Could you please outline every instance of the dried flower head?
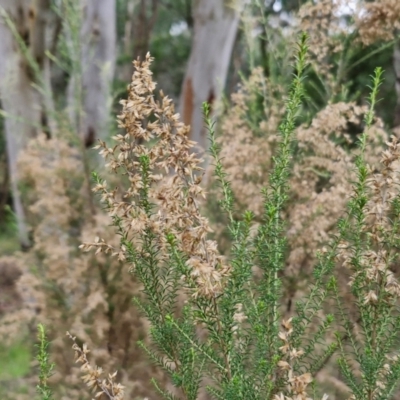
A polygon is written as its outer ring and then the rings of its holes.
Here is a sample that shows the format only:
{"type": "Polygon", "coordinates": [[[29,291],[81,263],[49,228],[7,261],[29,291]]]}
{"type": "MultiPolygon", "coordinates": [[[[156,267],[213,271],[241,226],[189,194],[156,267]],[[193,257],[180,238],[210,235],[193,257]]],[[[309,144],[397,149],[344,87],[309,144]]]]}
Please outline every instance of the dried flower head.
{"type": "Polygon", "coordinates": [[[367,2],[363,1],[360,6],[361,10],[356,15],[356,26],[357,26],[360,38],[363,44],[368,45],[381,40],[386,41],[394,39],[400,27],[400,3],[396,0],[377,0],[379,1],[367,2]]]}
{"type": "Polygon", "coordinates": [[[108,400],[123,400],[124,396],[124,387],[120,384],[115,382],[115,379],[117,372],[110,374],[105,378],[103,378],[103,369],[97,366],[93,367],[88,360],[87,355],[90,351],[85,343],[81,348],[76,342],[76,338],[72,336],[68,331],[67,336],[74,342],[72,347],[75,352],[75,356],[76,362],[81,364],[80,370],[87,375],[82,376],[82,379],[86,384],[95,394],[96,399],[100,397],[104,394],[108,400]]]}
{"type": "MultiPolygon", "coordinates": [[[[186,281],[190,285],[194,296],[214,297],[223,292],[224,278],[229,271],[217,249],[216,243],[207,239],[207,235],[211,230],[207,219],[200,214],[199,199],[205,197],[203,189],[200,185],[202,178],[201,160],[191,150],[195,144],[188,137],[189,128],[179,121],[179,115],[175,113],[172,100],[160,93],[160,100],[156,101],[154,97],[155,84],[152,80],[150,66],[153,59],[148,54],[143,62],[135,61],[135,69],[129,89],[128,99],[121,101],[123,109],[118,118],[120,128],[125,130],[125,134],[119,134],[113,138],[118,143],[112,147],[108,147],[104,141],[99,144],[100,152],[107,161],[107,166],[116,173],[124,173],[130,185],[124,190],[109,190],[105,181],[99,182],[94,189],[108,205],[109,215],[120,222],[120,227],[124,233],[126,241],[134,244],[137,253],[146,257],[146,244],[141,238],[145,235],[154,235],[157,242],[158,259],[161,266],[167,257],[167,237],[172,237],[180,252],[186,255],[187,259],[186,265],[189,271],[186,281]]],[[[111,251],[121,259],[129,258],[126,245],[118,249],[113,249],[102,241],[82,245],[87,250],[94,246],[103,251],[111,251]]]]}

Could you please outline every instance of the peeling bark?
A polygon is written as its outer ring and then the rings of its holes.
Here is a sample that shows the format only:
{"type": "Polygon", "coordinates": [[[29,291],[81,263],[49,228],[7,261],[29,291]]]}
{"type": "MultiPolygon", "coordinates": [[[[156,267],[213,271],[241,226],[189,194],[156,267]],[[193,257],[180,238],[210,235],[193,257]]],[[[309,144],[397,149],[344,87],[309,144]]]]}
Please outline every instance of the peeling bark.
{"type": "Polygon", "coordinates": [[[211,105],[220,99],[225,84],[233,47],[237,32],[242,4],[242,0],[233,1],[229,3],[225,0],[198,0],[194,7],[194,28],[192,48],[180,98],[180,111],[184,122],[191,126],[190,136],[192,140],[196,141],[202,149],[207,150],[207,135],[203,126],[203,119],[201,107],[204,101],[208,101],[211,105]]]}

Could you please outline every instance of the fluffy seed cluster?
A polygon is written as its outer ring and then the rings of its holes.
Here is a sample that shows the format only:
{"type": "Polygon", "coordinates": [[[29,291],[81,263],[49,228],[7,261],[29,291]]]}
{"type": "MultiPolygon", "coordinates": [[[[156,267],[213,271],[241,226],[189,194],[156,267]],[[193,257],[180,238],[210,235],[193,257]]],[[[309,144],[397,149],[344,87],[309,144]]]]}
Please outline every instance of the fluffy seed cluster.
{"type": "MultiPolygon", "coordinates": [[[[86,397],[86,392],[77,376],[77,370],[67,341],[60,337],[56,332],[70,330],[82,342],[86,343],[91,349],[91,361],[108,370],[120,369],[120,382],[125,386],[127,395],[158,398],[149,379],[156,376],[161,381],[166,380],[159,370],[149,368],[147,357],[135,344],[141,338],[146,337],[148,325],[131,304],[132,296],[140,293],[141,285],[134,279],[120,279],[124,266],[116,259],[107,254],[82,254],[77,248],[83,242],[98,237],[117,247],[119,239],[109,221],[109,217],[97,206],[93,213],[88,200],[87,182],[84,176],[83,155],[75,145],[74,137],[68,130],[60,132],[60,137],[49,139],[42,135],[32,140],[19,160],[21,185],[25,190],[23,198],[27,212],[27,220],[30,226],[33,245],[27,252],[19,253],[10,259],[0,258],[0,269],[5,262],[23,273],[15,283],[20,303],[4,315],[0,312],[0,339],[4,343],[18,338],[39,322],[55,329],[50,331],[52,357],[57,366],[51,379],[62,400],[86,397]],[[128,363],[133,358],[135,363],[128,363]]],[[[120,185],[120,179],[112,174],[110,181],[114,178],[113,185],[120,185]]],[[[2,295],[8,294],[0,289],[2,295]]]]}
{"type": "Polygon", "coordinates": [[[76,362],[82,364],[80,370],[87,374],[82,377],[82,379],[93,392],[95,392],[95,398],[97,399],[104,395],[110,400],[123,400],[124,396],[124,388],[121,384],[114,382],[117,372],[108,375],[106,379],[102,378],[103,372],[102,368],[98,367],[93,367],[88,360],[87,355],[90,351],[85,343],[81,348],[76,342],[76,338],[72,336],[68,331],[67,335],[74,343],[72,347],[75,353],[76,362]]]}
{"type": "MultiPolygon", "coordinates": [[[[315,115],[311,123],[301,125],[297,128],[296,135],[298,150],[293,163],[293,173],[290,179],[291,204],[285,211],[285,219],[289,221],[287,235],[289,250],[287,275],[309,274],[316,259],[315,254],[326,242],[335,229],[337,220],[341,217],[351,192],[351,182],[354,178],[354,158],[356,154],[348,149],[353,148],[356,136],[352,130],[362,128],[367,107],[351,103],[338,102],[329,104],[315,115]]],[[[262,77],[260,71],[255,70],[252,75],[232,97],[232,107],[221,123],[222,134],[220,139],[222,147],[221,154],[225,170],[229,176],[237,207],[238,214],[248,209],[261,216],[263,211],[263,200],[260,190],[267,181],[272,165],[272,156],[276,150],[278,139],[276,133],[280,118],[284,109],[282,96],[271,97],[270,93],[281,93],[282,89],[273,85],[262,77]],[[254,118],[254,104],[261,93],[267,98],[256,125],[248,119],[251,112],[254,118]]],[[[369,131],[368,140],[365,157],[368,163],[374,168],[379,165],[379,155],[383,149],[383,144],[387,136],[381,120],[377,118],[369,131]]],[[[224,222],[216,221],[215,228],[219,243],[224,244],[224,222]]]]}
{"type": "Polygon", "coordinates": [[[341,13],[343,6],[347,6],[347,2],[342,0],[332,1],[334,0],[322,0],[317,2],[307,2],[301,6],[298,15],[299,22],[298,24],[299,30],[309,33],[309,44],[310,60],[316,72],[322,76],[326,85],[333,86],[335,80],[331,70],[333,66],[330,61],[332,54],[339,53],[343,47],[343,42],[340,36],[345,33],[345,24],[340,23],[341,13]]]}
{"type": "Polygon", "coordinates": [[[400,3],[396,0],[377,0],[379,1],[367,2],[362,2],[362,12],[357,14],[356,23],[361,41],[366,45],[369,45],[377,41],[383,40],[384,41],[394,39],[400,27],[400,3]]]}
{"type": "Polygon", "coordinates": [[[354,286],[362,278],[364,291],[364,304],[373,306],[383,301],[388,305],[395,304],[400,296],[400,285],[392,270],[397,258],[392,246],[398,239],[398,233],[396,225],[391,220],[394,206],[393,202],[398,195],[400,149],[400,145],[397,138],[392,136],[391,141],[387,143],[388,147],[382,154],[381,165],[381,172],[373,174],[368,183],[369,189],[372,194],[366,206],[366,218],[364,229],[368,234],[372,244],[361,256],[361,268],[354,269],[353,261],[355,257],[350,246],[346,243],[341,243],[341,255],[344,260],[343,265],[353,270],[349,285],[354,286]]]}
{"type": "MultiPolygon", "coordinates": [[[[354,134],[349,133],[350,127],[360,127],[367,109],[352,103],[340,103],[328,105],[316,115],[310,125],[303,125],[298,128],[297,133],[298,144],[300,151],[299,158],[294,165],[293,174],[290,182],[293,204],[287,211],[288,215],[287,219],[291,221],[288,233],[289,242],[292,249],[289,259],[290,269],[294,271],[300,268],[304,272],[309,271],[309,266],[313,264],[316,251],[326,242],[336,226],[336,222],[341,216],[348,200],[351,189],[351,182],[354,178],[354,158],[355,154],[348,151],[354,143],[354,134]]],[[[369,131],[368,142],[365,156],[369,164],[374,167],[379,164],[379,154],[383,149],[382,144],[386,135],[382,127],[382,122],[378,119],[369,131]]]]}
{"type": "MultiPolygon", "coordinates": [[[[279,337],[283,344],[280,348],[283,356],[281,360],[277,363],[282,373],[284,378],[287,382],[286,395],[282,393],[276,394],[273,400],[312,400],[307,394],[307,387],[313,380],[312,375],[308,372],[301,375],[296,375],[293,369],[293,364],[295,360],[304,354],[304,351],[300,349],[296,349],[291,345],[290,338],[293,331],[292,320],[291,318],[287,320],[283,320],[282,325],[283,330],[279,333],[279,337]]],[[[324,394],[322,400],[327,400],[328,396],[324,394]]]]}
{"type": "MultiPolygon", "coordinates": [[[[222,134],[218,139],[221,145],[221,158],[235,194],[235,198],[239,212],[249,209],[257,215],[261,215],[263,207],[263,200],[259,189],[265,182],[266,176],[272,165],[272,157],[278,141],[277,130],[284,112],[284,104],[276,99],[283,98],[283,88],[266,79],[261,68],[256,68],[246,82],[241,85],[238,91],[231,96],[232,105],[227,114],[223,119],[221,124],[222,134]],[[262,97],[263,103],[257,110],[255,106],[262,97]],[[275,98],[269,95],[274,92],[275,98]]],[[[218,196],[217,190],[214,195],[218,196]]]]}
{"type": "MultiPolygon", "coordinates": [[[[100,142],[100,152],[107,161],[107,165],[113,172],[125,174],[128,188],[109,190],[105,181],[98,183],[94,189],[108,206],[110,216],[120,221],[120,226],[129,242],[134,244],[139,255],[145,252],[142,239],[144,235],[152,235],[158,239],[158,259],[161,265],[166,259],[167,238],[173,236],[179,251],[186,255],[187,261],[186,265],[191,272],[185,279],[197,283],[193,288],[193,296],[215,297],[222,292],[224,278],[230,270],[218,252],[216,242],[207,239],[207,235],[211,230],[207,219],[199,213],[199,199],[205,195],[201,186],[202,177],[201,160],[190,149],[196,144],[188,139],[189,127],[180,122],[170,98],[160,93],[160,100],[156,101],[154,97],[155,84],[152,79],[152,73],[149,68],[153,58],[148,54],[143,62],[134,61],[135,71],[128,89],[129,97],[121,102],[123,109],[118,118],[119,126],[126,132],[113,137],[117,144],[109,148],[105,142],[100,142]]],[[[100,251],[113,252],[123,261],[128,255],[125,246],[116,249],[100,240],[93,243],[86,243],[81,247],[88,250],[96,246],[100,251]]]]}

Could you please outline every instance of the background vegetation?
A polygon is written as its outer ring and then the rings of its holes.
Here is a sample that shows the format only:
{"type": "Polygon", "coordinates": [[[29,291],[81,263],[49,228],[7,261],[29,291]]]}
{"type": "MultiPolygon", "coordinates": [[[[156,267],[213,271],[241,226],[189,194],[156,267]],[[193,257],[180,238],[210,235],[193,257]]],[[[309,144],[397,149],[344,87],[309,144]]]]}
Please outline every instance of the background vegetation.
{"type": "MultiPolygon", "coordinates": [[[[349,346],[346,323],[362,330],[360,303],[373,304],[375,291],[351,293],[348,283],[354,279],[343,243],[357,242],[362,250],[384,251],[367,240],[361,247],[361,231],[383,236],[382,229],[393,233],[387,253],[397,248],[396,231],[391,225],[397,215],[397,160],[382,170],[382,154],[390,137],[400,133],[400,49],[398,39],[400,24],[400,4],[395,0],[356,1],[324,0],[313,1],[135,0],[52,0],[12,2],[0,0],[0,396],[4,399],[32,399],[39,373],[34,359],[37,323],[46,324],[50,341],[50,359],[56,366],[48,384],[59,399],[89,398],[73,358],[72,343],[64,334],[68,329],[75,338],[75,346],[89,345],[91,360],[111,373],[118,369],[118,381],[124,385],[126,399],[162,398],[150,379],[155,377],[163,388],[180,397],[179,385],[161,368],[150,363],[143,348],[155,341],[154,322],[135,307],[132,298],[142,296],[144,280],[130,274],[126,254],[119,249],[120,238],[111,224],[110,213],[91,191],[104,181],[93,181],[91,172],[95,170],[110,186],[128,190],[129,196],[140,187],[142,176],[113,174],[119,159],[112,161],[114,141],[130,129],[137,145],[149,150],[155,143],[144,132],[156,122],[161,109],[169,119],[171,103],[156,91],[154,95],[161,105],[151,107],[148,99],[139,107],[126,91],[133,72],[132,59],[145,59],[148,50],[154,58],[151,68],[156,85],[175,102],[185,124],[183,135],[199,143],[193,153],[203,158],[204,177],[194,182],[199,208],[193,212],[193,219],[215,245],[211,252],[223,270],[236,256],[231,220],[239,221],[247,210],[253,212],[249,238],[256,238],[265,223],[265,199],[274,195],[261,190],[274,180],[274,158],[278,153],[283,136],[279,129],[288,109],[288,96],[293,79],[293,61],[300,32],[308,33],[308,48],[302,101],[292,127],[296,139],[290,151],[290,172],[282,187],[287,187],[287,197],[279,215],[285,221],[280,228],[282,265],[275,271],[282,288],[277,307],[283,322],[300,313],[295,303],[306,298],[316,266],[328,251],[332,237],[342,237],[340,251],[333,257],[338,285],[329,289],[348,307],[345,322],[337,320],[323,341],[349,346]],[[356,218],[356,205],[348,201],[361,193],[363,170],[382,175],[390,173],[390,196],[382,206],[389,221],[373,222],[366,210],[358,210],[365,218],[365,228],[337,224],[346,213],[356,218]],[[213,151],[226,175],[234,205],[231,209],[220,190],[221,176],[214,177],[213,166],[205,150],[213,151]],[[210,118],[216,118],[216,141],[210,150],[201,108],[202,102],[209,102],[210,118]],[[384,70],[377,100],[371,97],[371,75],[378,66],[384,70]],[[145,130],[138,134],[127,119],[136,108],[145,130]],[[99,251],[84,253],[79,247],[82,243],[99,251]],[[102,158],[92,149],[99,141],[102,158]],[[341,340],[335,341],[334,332],[342,332],[341,340]],[[369,104],[376,100],[374,117],[369,104]],[[230,213],[220,212],[220,201],[230,213]],[[120,100],[128,98],[121,109],[120,100]],[[360,139],[363,156],[360,160],[360,139]]],[[[312,376],[322,385],[308,396],[319,398],[327,392],[330,399],[348,399],[354,391],[350,375],[334,367],[344,359],[339,352],[328,352],[312,376]]],[[[321,293],[321,302],[313,318],[324,321],[336,298],[321,293]]],[[[263,277],[261,261],[255,261],[251,271],[256,282],[263,277]]],[[[171,195],[157,176],[153,182],[162,197],[171,195]]],[[[396,279],[399,271],[395,256],[386,265],[396,279]]],[[[354,398],[397,398],[396,390],[389,393],[354,398]]],[[[187,292],[177,289],[178,304],[184,304],[187,292]]],[[[134,230],[146,223],[144,218],[130,221],[134,230]]],[[[395,297],[397,286],[390,280],[390,295],[395,297]]],[[[397,157],[395,139],[388,148],[397,157]]],[[[379,195],[366,197],[380,205],[379,195]]],[[[317,355],[325,354],[316,339],[317,355]]],[[[348,364],[361,372],[357,360],[348,364]]],[[[170,198],[170,217],[176,212],[170,198]]],[[[398,355],[387,352],[395,364],[398,355]]],[[[198,244],[193,235],[184,240],[198,244]]],[[[319,334],[307,327],[309,337],[319,334]]],[[[211,396],[200,391],[199,398],[211,396]]],[[[377,188],[381,179],[374,175],[377,188]]],[[[398,345],[398,335],[391,344],[398,345]]]]}

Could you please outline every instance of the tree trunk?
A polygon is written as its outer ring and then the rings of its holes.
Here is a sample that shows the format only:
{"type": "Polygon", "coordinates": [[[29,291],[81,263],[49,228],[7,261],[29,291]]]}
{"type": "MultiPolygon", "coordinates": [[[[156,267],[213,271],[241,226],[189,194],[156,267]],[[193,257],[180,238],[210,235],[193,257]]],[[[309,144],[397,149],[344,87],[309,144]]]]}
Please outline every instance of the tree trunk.
{"type": "Polygon", "coordinates": [[[224,88],[234,43],[236,37],[242,4],[242,0],[232,1],[229,6],[227,0],[197,0],[194,7],[194,29],[191,53],[180,97],[180,111],[184,122],[191,126],[190,136],[203,150],[207,150],[207,135],[203,126],[202,103],[206,101],[212,105],[221,98],[221,94],[224,88]]]}
{"type": "Polygon", "coordinates": [[[5,119],[4,124],[7,146],[8,164],[14,209],[16,215],[20,241],[23,246],[30,246],[25,217],[18,185],[18,174],[17,161],[20,154],[29,139],[35,136],[40,128],[41,115],[39,94],[32,88],[33,76],[32,71],[21,52],[7,21],[11,21],[23,41],[28,46],[32,35],[35,31],[29,28],[35,20],[35,9],[31,6],[29,1],[17,0],[0,0],[1,11],[0,26],[0,93],[3,112],[5,119]]]}
{"type": "Polygon", "coordinates": [[[129,56],[129,62],[120,67],[119,78],[123,81],[129,82],[131,79],[133,68],[131,61],[139,58],[143,61],[149,49],[151,35],[155,25],[158,15],[159,0],[139,0],[136,2],[131,1],[127,3],[125,26],[125,31],[123,41],[123,47],[124,55],[129,56]]]}
{"type": "Polygon", "coordinates": [[[133,59],[139,58],[143,61],[149,49],[150,37],[153,29],[157,18],[158,12],[158,0],[141,0],[138,6],[138,12],[135,23],[133,27],[133,59]]]}
{"type": "Polygon", "coordinates": [[[83,16],[82,37],[82,74],[83,96],[83,109],[82,134],[86,146],[91,146],[94,142],[96,138],[105,139],[108,133],[110,109],[111,103],[111,86],[114,75],[116,56],[116,5],[115,0],[88,0],[83,16]]]}

